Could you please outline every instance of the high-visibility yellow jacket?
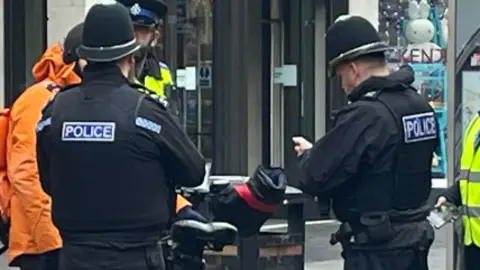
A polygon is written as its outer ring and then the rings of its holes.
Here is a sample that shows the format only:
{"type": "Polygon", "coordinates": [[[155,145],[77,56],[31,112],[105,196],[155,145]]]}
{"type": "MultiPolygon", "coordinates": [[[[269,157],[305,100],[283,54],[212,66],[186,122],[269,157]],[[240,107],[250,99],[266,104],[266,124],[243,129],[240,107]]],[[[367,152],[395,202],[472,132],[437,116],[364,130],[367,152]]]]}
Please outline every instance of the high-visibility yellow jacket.
{"type": "Polygon", "coordinates": [[[158,96],[166,98],[168,93],[167,94],[167,89],[168,87],[172,87],[174,86],[173,77],[167,65],[161,62],[159,63],[160,67],[160,74],[161,80],[159,80],[152,76],[147,75],[144,79],[144,82],[139,82],[137,79],[136,82],[144,85],[149,89],[157,94],[158,96]]]}
{"type": "Polygon", "coordinates": [[[479,149],[480,143],[480,115],[477,113],[468,126],[463,139],[463,150],[461,158],[461,167],[459,183],[459,189],[461,197],[462,206],[464,211],[463,219],[465,232],[464,233],[464,244],[468,246],[473,244],[480,247],[480,153],[479,149]]]}

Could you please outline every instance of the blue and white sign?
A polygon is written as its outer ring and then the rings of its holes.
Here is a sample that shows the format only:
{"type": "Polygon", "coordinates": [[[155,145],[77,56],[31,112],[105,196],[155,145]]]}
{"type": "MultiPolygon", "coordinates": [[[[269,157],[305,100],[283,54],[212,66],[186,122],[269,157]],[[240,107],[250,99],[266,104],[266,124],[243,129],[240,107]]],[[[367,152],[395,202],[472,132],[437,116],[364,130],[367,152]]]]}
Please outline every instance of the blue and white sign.
{"type": "Polygon", "coordinates": [[[94,142],[111,142],[115,141],[115,122],[64,122],[62,129],[62,141],[94,142]]]}
{"type": "Polygon", "coordinates": [[[212,86],[212,71],[211,64],[202,64],[199,69],[199,87],[202,88],[211,88],[212,86]]]}
{"type": "Polygon", "coordinates": [[[425,113],[405,116],[402,118],[404,131],[405,143],[411,143],[429,140],[436,139],[437,137],[437,125],[435,116],[433,112],[425,113]]]}

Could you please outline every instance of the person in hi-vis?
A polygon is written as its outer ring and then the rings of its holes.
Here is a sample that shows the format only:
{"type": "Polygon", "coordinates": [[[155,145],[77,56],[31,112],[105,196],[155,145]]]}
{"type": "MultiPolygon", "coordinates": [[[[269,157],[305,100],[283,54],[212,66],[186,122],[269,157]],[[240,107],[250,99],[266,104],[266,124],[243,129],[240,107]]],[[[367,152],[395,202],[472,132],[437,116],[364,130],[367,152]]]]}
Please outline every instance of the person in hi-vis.
{"type": "Polygon", "coordinates": [[[465,270],[476,270],[480,269],[480,153],[479,149],[480,143],[480,111],[474,117],[469,124],[464,134],[463,143],[463,151],[461,156],[460,171],[457,181],[438,198],[436,205],[437,208],[447,201],[462,208],[463,215],[462,219],[464,228],[463,239],[461,239],[464,246],[464,256],[465,270]]]}

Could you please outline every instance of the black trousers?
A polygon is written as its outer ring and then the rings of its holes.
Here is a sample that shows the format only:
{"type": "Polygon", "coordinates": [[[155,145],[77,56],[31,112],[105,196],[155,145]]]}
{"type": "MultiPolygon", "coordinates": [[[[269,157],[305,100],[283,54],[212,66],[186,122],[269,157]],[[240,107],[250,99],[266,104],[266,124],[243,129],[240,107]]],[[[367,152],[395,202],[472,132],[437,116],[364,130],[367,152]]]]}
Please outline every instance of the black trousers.
{"type": "Polygon", "coordinates": [[[416,248],[404,248],[402,249],[374,251],[345,250],[343,254],[345,261],[344,266],[344,270],[428,270],[428,250],[419,250],[416,248]]]}
{"type": "Polygon", "coordinates": [[[476,270],[480,269],[480,248],[472,245],[473,246],[466,246],[464,249],[464,260],[465,270],[476,270]]]}
{"type": "Polygon", "coordinates": [[[59,270],[109,270],[113,269],[118,270],[165,270],[165,264],[161,246],[160,244],[154,244],[147,246],[123,248],[118,248],[114,246],[102,245],[90,245],[65,243],[59,254],[59,270]]]}
{"type": "Polygon", "coordinates": [[[41,254],[30,254],[22,255],[18,257],[12,262],[11,266],[16,266],[20,268],[20,270],[58,270],[58,257],[59,251],[55,250],[41,254]]]}

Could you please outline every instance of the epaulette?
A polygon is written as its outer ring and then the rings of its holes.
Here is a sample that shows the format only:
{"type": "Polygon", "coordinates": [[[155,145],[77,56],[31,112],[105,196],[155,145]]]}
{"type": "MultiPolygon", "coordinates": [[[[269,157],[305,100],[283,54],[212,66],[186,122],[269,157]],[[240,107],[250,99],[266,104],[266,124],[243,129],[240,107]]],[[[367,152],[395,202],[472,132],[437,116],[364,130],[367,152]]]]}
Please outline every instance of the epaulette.
{"type": "Polygon", "coordinates": [[[365,93],[362,97],[362,99],[376,99],[378,96],[380,92],[381,91],[372,91],[365,93]]]}
{"type": "Polygon", "coordinates": [[[155,101],[162,105],[163,107],[168,108],[168,102],[165,98],[161,97],[154,93],[151,93],[146,95],[151,98],[155,101]]]}
{"type": "Polygon", "coordinates": [[[140,92],[145,94],[147,96],[155,101],[161,105],[165,108],[169,107],[168,106],[168,101],[163,97],[161,97],[154,92],[142,85],[140,84],[132,83],[129,85],[135,88],[140,92]]]}

